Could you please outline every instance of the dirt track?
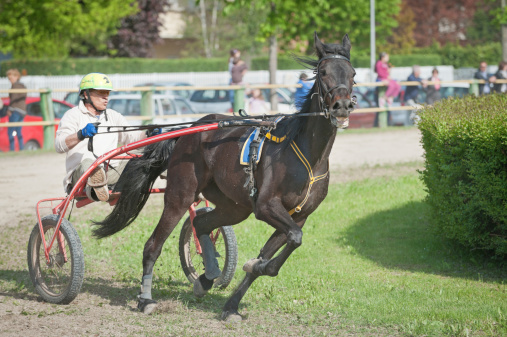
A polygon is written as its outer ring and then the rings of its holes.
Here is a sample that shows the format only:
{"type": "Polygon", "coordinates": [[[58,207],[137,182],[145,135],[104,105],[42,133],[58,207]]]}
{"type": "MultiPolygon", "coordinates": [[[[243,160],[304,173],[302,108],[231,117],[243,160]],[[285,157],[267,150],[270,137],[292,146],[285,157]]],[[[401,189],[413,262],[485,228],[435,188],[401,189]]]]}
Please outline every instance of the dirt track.
{"type": "MultiPolygon", "coordinates": [[[[0,197],[0,210],[1,208],[0,226],[17,226],[21,218],[30,217],[34,218],[35,205],[40,199],[64,196],[62,181],[65,174],[65,156],[57,153],[32,153],[28,154],[8,155],[0,156],[0,184],[2,193],[0,197]]],[[[346,132],[338,134],[330,159],[331,171],[341,171],[340,177],[333,176],[334,179],[346,179],[348,168],[386,164],[421,160],[423,152],[420,142],[420,134],[417,128],[396,130],[389,132],[363,133],[350,133],[346,132]]]]}

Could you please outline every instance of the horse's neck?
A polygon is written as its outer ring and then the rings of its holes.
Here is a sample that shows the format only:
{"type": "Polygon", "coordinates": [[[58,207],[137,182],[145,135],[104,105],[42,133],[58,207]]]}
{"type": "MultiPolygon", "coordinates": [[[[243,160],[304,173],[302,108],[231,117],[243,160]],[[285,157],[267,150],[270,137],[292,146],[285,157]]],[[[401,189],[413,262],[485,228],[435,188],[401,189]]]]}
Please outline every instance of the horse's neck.
{"type": "Polygon", "coordinates": [[[307,121],[298,136],[298,146],[299,146],[304,148],[303,152],[313,167],[328,160],[336,135],[336,128],[331,124],[330,120],[322,116],[317,117],[307,117],[307,121]]]}

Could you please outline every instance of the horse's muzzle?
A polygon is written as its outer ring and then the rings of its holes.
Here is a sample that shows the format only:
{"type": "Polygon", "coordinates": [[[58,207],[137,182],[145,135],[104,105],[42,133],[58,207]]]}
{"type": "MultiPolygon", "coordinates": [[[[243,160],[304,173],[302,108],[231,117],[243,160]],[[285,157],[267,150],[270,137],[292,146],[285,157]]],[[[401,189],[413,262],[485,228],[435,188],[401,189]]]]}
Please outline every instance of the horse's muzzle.
{"type": "Polygon", "coordinates": [[[335,100],[331,106],[330,113],[330,118],[333,125],[338,128],[344,128],[348,127],[349,121],[349,117],[354,108],[354,103],[352,99],[346,98],[340,98],[335,100]]]}

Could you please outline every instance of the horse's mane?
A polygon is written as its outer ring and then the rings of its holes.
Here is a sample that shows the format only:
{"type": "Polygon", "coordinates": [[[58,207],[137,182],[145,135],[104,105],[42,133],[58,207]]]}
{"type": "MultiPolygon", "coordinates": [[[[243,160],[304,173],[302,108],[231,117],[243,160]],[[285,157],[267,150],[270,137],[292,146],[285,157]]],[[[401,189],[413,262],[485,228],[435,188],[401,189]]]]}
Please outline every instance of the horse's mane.
{"type": "MultiPolygon", "coordinates": [[[[293,139],[297,136],[310,117],[295,117],[287,117],[279,123],[276,130],[275,135],[280,136],[286,135],[287,142],[283,142],[285,146],[288,146],[293,139]]],[[[315,73],[317,72],[317,68],[319,64],[319,59],[315,59],[311,57],[299,56],[293,54],[291,57],[304,67],[311,70],[315,73]]],[[[340,44],[323,44],[325,53],[327,55],[338,54],[346,57],[350,60],[350,51],[345,48],[340,44]]],[[[307,95],[302,103],[301,109],[295,114],[312,112],[311,107],[312,102],[311,97],[316,89],[315,82],[312,88],[307,95]]]]}

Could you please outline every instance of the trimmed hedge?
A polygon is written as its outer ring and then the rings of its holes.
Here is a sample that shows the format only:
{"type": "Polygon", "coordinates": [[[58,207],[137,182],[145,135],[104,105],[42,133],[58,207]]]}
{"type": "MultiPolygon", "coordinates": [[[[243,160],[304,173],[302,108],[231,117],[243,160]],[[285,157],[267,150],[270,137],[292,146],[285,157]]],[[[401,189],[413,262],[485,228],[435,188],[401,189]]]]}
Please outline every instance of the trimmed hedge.
{"type": "Polygon", "coordinates": [[[454,44],[446,44],[445,46],[441,47],[437,45],[426,48],[415,49],[413,53],[424,54],[438,53],[441,56],[442,64],[451,65],[457,68],[469,67],[476,68],[478,67],[481,61],[485,61],[489,64],[496,65],[502,60],[502,46],[500,42],[492,42],[479,45],[472,45],[462,46],[454,44]]]}
{"type": "MultiPolygon", "coordinates": [[[[444,64],[446,63],[442,63],[442,58],[437,54],[411,54],[409,55],[390,55],[390,62],[396,67],[412,67],[413,65],[428,66],[435,66],[444,64]]],[[[370,68],[370,56],[352,56],[351,61],[354,67],[359,68],[370,68]]]]}
{"type": "MultiPolygon", "coordinates": [[[[223,58],[212,58],[158,59],[136,58],[80,58],[78,59],[46,59],[24,60],[7,60],[0,63],[0,74],[5,74],[8,69],[15,68],[26,71],[27,75],[40,75],[47,76],[84,74],[92,71],[110,74],[121,73],[143,73],[166,72],[194,72],[227,71],[227,60],[223,58]]],[[[396,66],[411,66],[415,64],[424,65],[442,65],[439,55],[391,55],[391,62],[396,66]]],[[[304,67],[289,56],[281,55],[278,59],[278,70],[300,69],[304,67]]],[[[269,58],[264,56],[252,58],[250,70],[269,70],[269,58]]],[[[369,57],[353,57],[351,61],[355,68],[364,67],[369,68],[369,57]]]]}
{"type": "Polygon", "coordinates": [[[432,224],[439,233],[472,249],[483,249],[491,252],[498,258],[507,258],[507,95],[495,94],[478,97],[470,96],[461,99],[455,98],[442,101],[421,111],[418,126],[422,133],[422,142],[425,152],[425,170],[420,173],[427,189],[427,201],[432,207],[432,224]]]}

